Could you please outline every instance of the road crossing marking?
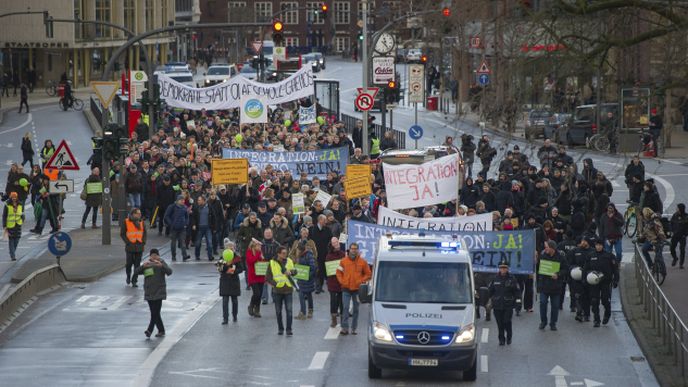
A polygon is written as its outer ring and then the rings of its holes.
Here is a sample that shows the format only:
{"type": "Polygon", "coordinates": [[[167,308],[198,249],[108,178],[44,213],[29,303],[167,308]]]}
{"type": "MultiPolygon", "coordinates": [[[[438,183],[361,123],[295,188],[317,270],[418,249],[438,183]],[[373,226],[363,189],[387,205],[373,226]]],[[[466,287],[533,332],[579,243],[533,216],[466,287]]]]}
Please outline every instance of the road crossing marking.
{"type": "Polygon", "coordinates": [[[329,352],[325,351],[321,352],[316,352],[308,368],[308,370],[319,370],[323,369],[329,355],[329,352]]]}
{"type": "Polygon", "coordinates": [[[488,343],[489,335],[489,328],[482,328],[481,335],[481,343],[488,343]]]}
{"type": "Polygon", "coordinates": [[[340,334],[341,328],[340,326],[333,327],[335,328],[330,327],[327,332],[324,338],[326,340],[333,340],[338,338],[340,334]]]}
{"type": "Polygon", "coordinates": [[[488,373],[488,355],[481,355],[480,358],[480,371],[484,373],[488,373]]]}

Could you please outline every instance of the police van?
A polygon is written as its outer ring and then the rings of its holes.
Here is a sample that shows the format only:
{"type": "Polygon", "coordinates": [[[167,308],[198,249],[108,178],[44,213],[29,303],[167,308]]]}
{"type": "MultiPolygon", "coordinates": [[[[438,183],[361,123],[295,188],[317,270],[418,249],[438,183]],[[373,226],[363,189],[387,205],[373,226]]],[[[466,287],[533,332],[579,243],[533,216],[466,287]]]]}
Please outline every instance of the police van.
{"type": "Polygon", "coordinates": [[[477,375],[477,349],[475,321],[473,272],[471,258],[461,239],[448,239],[421,235],[388,235],[381,238],[370,284],[360,287],[361,301],[371,303],[370,324],[368,332],[368,378],[380,378],[384,369],[431,369],[462,371],[463,380],[474,381],[477,375]]]}

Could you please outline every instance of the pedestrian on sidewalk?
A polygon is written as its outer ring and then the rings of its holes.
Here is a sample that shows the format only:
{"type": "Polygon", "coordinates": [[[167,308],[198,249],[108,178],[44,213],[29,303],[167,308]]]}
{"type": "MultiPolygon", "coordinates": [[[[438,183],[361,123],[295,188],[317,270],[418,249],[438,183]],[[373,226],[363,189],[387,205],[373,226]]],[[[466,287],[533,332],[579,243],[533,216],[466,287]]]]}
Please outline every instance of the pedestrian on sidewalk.
{"type": "Polygon", "coordinates": [[[141,211],[137,208],[133,208],[130,213],[121,226],[120,235],[125,244],[126,260],[125,268],[126,274],[126,283],[128,286],[131,282],[132,287],[138,287],[137,283],[138,275],[136,274],[141,262],[142,256],[147,238],[147,230],[144,222],[141,217],[141,211]],[[133,266],[133,277],[131,276],[133,266]]]}
{"type": "Polygon", "coordinates": [[[336,277],[342,288],[343,296],[343,307],[344,311],[341,323],[341,335],[349,335],[349,309],[350,303],[353,303],[353,311],[351,325],[351,334],[356,335],[357,333],[358,316],[359,310],[358,292],[360,285],[370,280],[372,275],[370,268],[366,260],[360,256],[358,243],[352,243],[349,248],[348,255],[342,259],[336,273],[336,277]]]}
{"type": "Polygon", "coordinates": [[[245,254],[245,259],[247,271],[247,285],[251,288],[252,292],[250,303],[248,307],[248,313],[250,316],[259,318],[261,317],[260,312],[261,299],[265,280],[265,274],[257,274],[255,265],[259,262],[266,262],[263,258],[261,247],[261,242],[254,238],[250,241],[245,254]]]}
{"type": "Polygon", "coordinates": [[[509,263],[506,261],[501,261],[498,266],[499,270],[496,276],[494,276],[489,286],[489,293],[492,303],[492,311],[497,321],[499,345],[511,344],[513,334],[512,329],[512,317],[514,308],[516,307],[517,299],[520,299],[520,293],[517,279],[509,273],[509,263]]]}
{"type": "Polygon", "coordinates": [[[31,138],[31,132],[26,132],[22,139],[21,149],[22,151],[23,160],[21,164],[23,166],[28,162],[33,170],[34,163],[33,158],[35,152],[32,145],[31,138]]]}
{"type": "Polygon", "coordinates": [[[672,266],[676,266],[677,262],[680,263],[680,269],[684,269],[685,256],[686,250],[686,238],[688,234],[688,215],[686,214],[684,202],[677,205],[677,211],[671,216],[671,226],[672,234],[670,244],[670,250],[672,257],[672,266]],[[679,248],[679,254],[677,257],[676,249],[677,245],[679,248]],[[679,261],[680,256],[680,262],[679,261]]]}
{"type": "Polygon", "coordinates": [[[166,299],[166,277],[172,274],[172,270],[165,261],[161,259],[158,249],[151,249],[149,255],[149,259],[145,262],[136,270],[136,274],[144,276],[144,298],[148,303],[150,311],[150,321],[147,329],[144,333],[148,339],[151,335],[155,326],[159,332],[154,336],[159,337],[165,337],[165,330],[161,315],[162,301],[166,299]]]}
{"type": "MultiPolygon", "coordinates": [[[[327,276],[327,286],[330,297],[330,306],[331,322],[330,327],[333,328],[337,326],[337,320],[338,316],[343,316],[342,288],[337,279],[336,274],[327,276]]],[[[345,255],[341,248],[341,245],[338,238],[333,237],[329,246],[329,251],[325,260],[327,262],[341,260],[345,255]]]]}
{"type": "Polygon", "coordinates": [[[22,109],[25,105],[26,109],[26,113],[28,114],[29,112],[28,99],[28,88],[26,84],[25,83],[21,83],[20,90],[20,100],[19,113],[22,113],[22,109]]]}
{"type": "Polygon", "coordinates": [[[5,236],[9,242],[9,251],[11,260],[16,262],[16,252],[22,232],[21,227],[25,218],[22,205],[19,201],[19,195],[15,192],[11,192],[9,196],[9,201],[7,202],[3,211],[2,222],[5,236]]]}
{"type": "Polygon", "coordinates": [[[176,203],[169,206],[165,212],[164,218],[164,222],[170,231],[172,261],[176,261],[177,242],[181,242],[182,257],[185,262],[191,258],[187,253],[185,242],[186,238],[186,229],[189,222],[189,215],[187,208],[184,204],[184,195],[178,195],[176,203]]]}
{"type": "Polygon", "coordinates": [[[222,298],[223,318],[222,324],[225,325],[228,323],[229,311],[229,300],[231,297],[232,303],[232,312],[233,322],[237,322],[238,308],[238,298],[241,294],[240,276],[239,275],[244,269],[240,256],[234,253],[235,244],[225,237],[224,242],[225,249],[222,254],[222,258],[217,264],[220,275],[219,293],[222,298]]]}
{"type": "Polygon", "coordinates": [[[277,253],[277,258],[270,261],[266,276],[266,280],[273,288],[272,294],[275,305],[276,314],[278,325],[278,335],[284,335],[284,323],[282,317],[282,313],[283,305],[286,315],[286,336],[293,336],[292,326],[293,312],[293,292],[295,285],[292,276],[295,273],[293,261],[287,257],[287,249],[284,247],[279,247],[277,253]]]}
{"type": "Polygon", "coordinates": [[[86,208],[82,216],[81,227],[83,230],[89,214],[92,210],[92,227],[93,229],[97,228],[97,219],[98,209],[102,202],[102,196],[103,186],[100,175],[100,170],[98,167],[94,167],[91,172],[91,175],[85,180],[83,189],[81,194],[81,198],[84,198],[86,208]]]}
{"type": "Polygon", "coordinates": [[[2,81],[0,93],[0,97],[4,96],[9,98],[9,88],[11,81],[9,74],[5,72],[2,77],[2,81]]]}

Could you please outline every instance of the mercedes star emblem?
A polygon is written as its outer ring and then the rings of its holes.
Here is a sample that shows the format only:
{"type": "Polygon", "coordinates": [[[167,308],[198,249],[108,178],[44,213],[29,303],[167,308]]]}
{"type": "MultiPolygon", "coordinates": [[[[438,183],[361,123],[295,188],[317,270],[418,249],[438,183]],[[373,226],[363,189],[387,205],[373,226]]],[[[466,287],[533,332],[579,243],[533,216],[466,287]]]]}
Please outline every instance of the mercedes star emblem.
{"type": "Polygon", "coordinates": [[[424,345],[429,343],[431,339],[431,336],[429,332],[425,331],[422,331],[417,334],[417,338],[419,343],[424,345]]]}

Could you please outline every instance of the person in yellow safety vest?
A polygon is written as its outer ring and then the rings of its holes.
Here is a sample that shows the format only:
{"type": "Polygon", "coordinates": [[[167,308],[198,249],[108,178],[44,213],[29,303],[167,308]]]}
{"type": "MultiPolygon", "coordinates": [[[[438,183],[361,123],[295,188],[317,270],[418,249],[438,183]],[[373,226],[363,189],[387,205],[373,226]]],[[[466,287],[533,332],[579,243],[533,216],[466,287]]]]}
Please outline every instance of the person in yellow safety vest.
{"type": "Polygon", "coordinates": [[[84,230],[86,221],[91,210],[93,211],[92,216],[92,228],[96,228],[98,209],[102,202],[102,198],[103,186],[100,175],[100,170],[98,167],[94,167],[90,176],[86,180],[80,197],[84,198],[86,208],[82,216],[81,227],[84,230]]]}
{"type": "Polygon", "coordinates": [[[373,159],[377,158],[380,154],[380,139],[374,134],[376,133],[371,132],[370,137],[371,144],[370,151],[370,158],[373,159]]]}
{"type": "Polygon", "coordinates": [[[272,296],[275,306],[278,325],[278,335],[284,335],[284,328],[282,316],[283,305],[286,312],[286,332],[287,336],[292,336],[293,306],[293,292],[295,285],[295,280],[291,277],[296,273],[293,261],[287,257],[288,253],[286,247],[278,247],[277,254],[275,259],[271,260],[266,275],[266,280],[273,288],[272,296]]]}
{"type": "Polygon", "coordinates": [[[133,208],[130,213],[121,226],[120,235],[125,244],[126,260],[125,270],[126,272],[126,284],[136,288],[138,276],[137,272],[140,265],[147,237],[147,230],[145,224],[141,218],[141,211],[137,208],[133,208]],[[133,277],[132,276],[132,267],[134,268],[133,277]]]}
{"type": "Polygon", "coordinates": [[[42,164],[42,168],[45,169],[45,167],[48,162],[53,155],[56,149],[55,149],[54,145],[51,140],[45,140],[43,148],[41,150],[40,155],[42,164]]]}
{"type": "Polygon", "coordinates": [[[9,241],[9,249],[11,260],[16,262],[16,250],[22,233],[21,229],[24,219],[23,207],[19,201],[18,193],[14,192],[10,192],[9,199],[3,211],[2,222],[5,235],[9,241]]]}

